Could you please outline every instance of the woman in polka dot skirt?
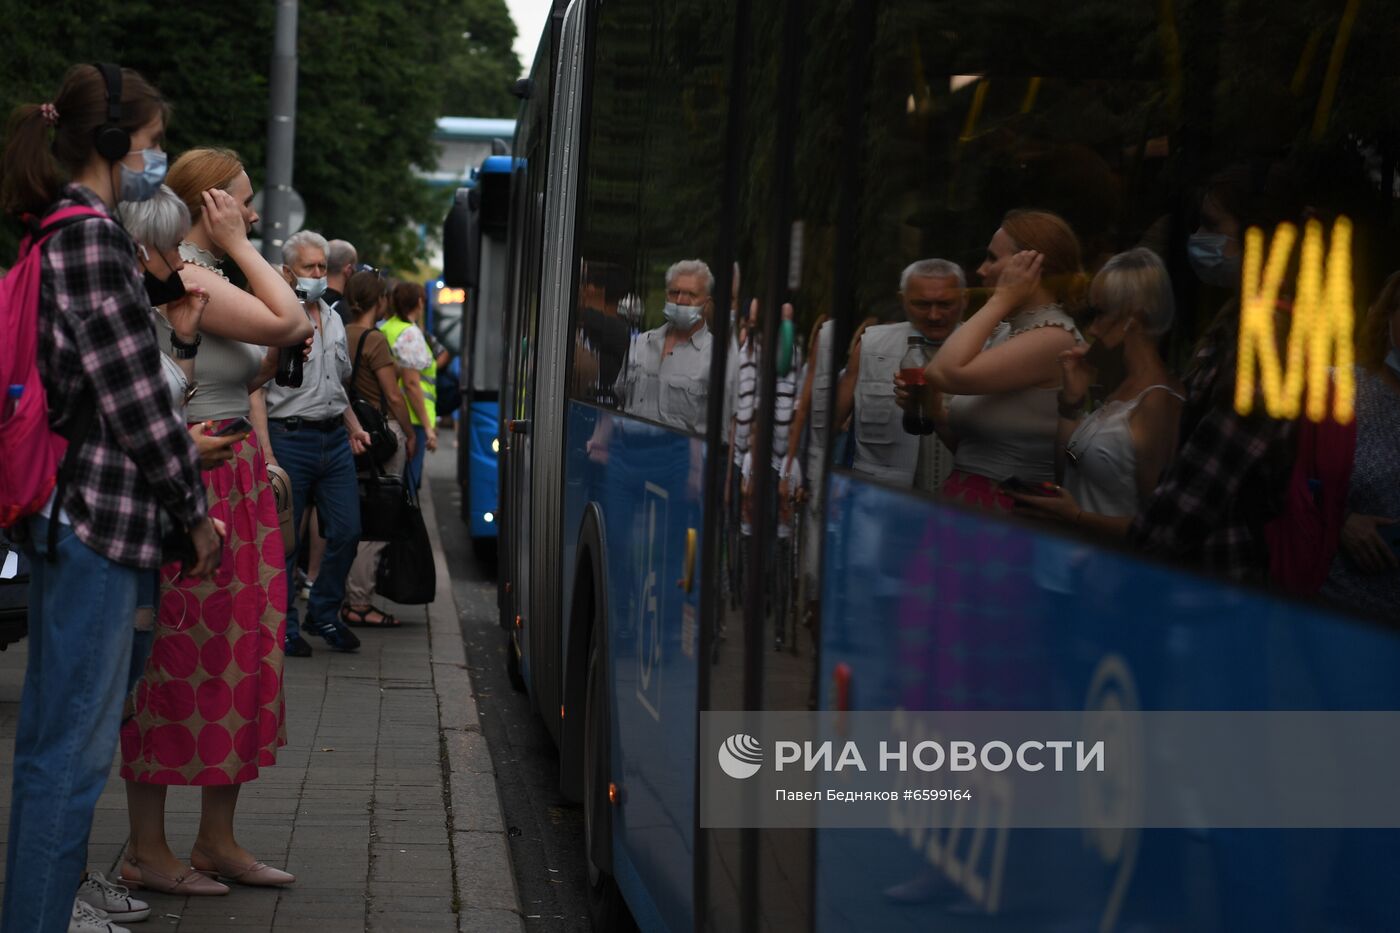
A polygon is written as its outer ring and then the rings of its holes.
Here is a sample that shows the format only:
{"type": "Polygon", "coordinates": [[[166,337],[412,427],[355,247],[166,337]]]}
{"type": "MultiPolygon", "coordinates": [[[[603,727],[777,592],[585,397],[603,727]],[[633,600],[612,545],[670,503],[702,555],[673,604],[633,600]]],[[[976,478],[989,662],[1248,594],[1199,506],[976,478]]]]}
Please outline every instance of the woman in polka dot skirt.
{"type": "MultiPolygon", "coordinates": [[[[227,532],[220,569],[201,581],[182,578],[175,563],[162,570],[154,644],[121,733],[122,776],[126,780],[131,836],[121,875],[123,883],[181,895],[227,894],[228,888],[213,877],[251,885],[286,885],[294,876],[261,863],[235,840],[234,815],[241,786],[275,763],[277,749],[286,742],[282,676],[282,647],[288,597],[284,550],[264,453],[256,436],[245,433],[233,447],[234,459],[203,474],[211,514],[224,522],[227,532]],[[166,790],[171,784],[202,787],[201,821],[189,862],[175,857],[166,838],[164,824],[166,790]]],[[[232,152],[205,149],[188,152],[170,170],[168,183],[189,209],[195,225],[180,248],[184,284],[203,287],[210,297],[195,346],[171,342],[169,328],[157,317],[162,347],[177,358],[195,353],[194,376],[198,389],[185,410],[191,422],[213,422],[215,432],[250,414],[250,394],[275,371],[275,353],[268,359],[259,345],[286,346],[308,337],[310,326],[286,280],[248,244],[247,230],[256,219],[248,177],[232,152]],[[225,281],[215,256],[232,258],[247,276],[251,295],[225,281]]]]}

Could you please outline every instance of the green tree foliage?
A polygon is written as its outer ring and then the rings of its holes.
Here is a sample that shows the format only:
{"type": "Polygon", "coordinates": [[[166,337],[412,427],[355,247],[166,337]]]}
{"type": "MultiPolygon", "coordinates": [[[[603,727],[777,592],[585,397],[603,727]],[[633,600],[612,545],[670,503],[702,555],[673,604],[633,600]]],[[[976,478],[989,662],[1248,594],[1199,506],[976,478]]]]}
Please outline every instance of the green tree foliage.
{"type": "Polygon", "coordinates": [[[449,18],[442,28],[441,40],[444,53],[442,75],[443,87],[440,112],[445,115],[489,117],[514,117],[519,102],[511,93],[514,82],[522,73],[521,64],[513,52],[516,29],[503,0],[464,0],[449,5],[445,13],[449,18]]]}
{"type": "MultiPolygon", "coordinates": [[[[511,46],[515,31],[503,0],[399,0],[303,0],[299,7],[299,81],[294,185],[307,202],[307,227],[354,242],[367,262],[407,267],[423,254],[419,228],[436,229],[447,207],[446,195],[436,194],[415,176],[417,168],[434,166],[438,154],[432,136],[438,115],[502,116],[511,113],[510,86],[520,70],[511,46]]],[[[166,147],[174,155],[201,144],[231,147],[240,153],[257,188],[265,171],[269,70],[276,6],[267,0],[230,7],[204,3],[177,6],[137,0],[111,5],[69,0],[0,0],[5,22],[26,24],[0,34],[0,110],[6,115],[16,103],[50,99],[71,62],[115,60],[144,73],[175,106],[166,147]]],[[[0,230],[0,266],[14,255],[15,226],[0,230]]]]}

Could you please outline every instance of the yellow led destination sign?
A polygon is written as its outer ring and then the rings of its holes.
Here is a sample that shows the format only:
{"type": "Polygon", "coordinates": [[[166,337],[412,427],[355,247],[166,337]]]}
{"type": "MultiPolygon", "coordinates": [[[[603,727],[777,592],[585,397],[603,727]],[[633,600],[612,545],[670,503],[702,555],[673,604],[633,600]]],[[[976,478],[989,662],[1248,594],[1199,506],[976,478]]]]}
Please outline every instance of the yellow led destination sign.
{"type": "Polygon", "coordinates": [[[1280,362],[1275,327],[1277,303],[1297,238],[1297,226],[1282,223],[1268,246],[1266,263],[1264,232],[1252,227],[1246,232],[1243,259],[1243,280],[1235,406],[1240,415],[1250,415],[1255,401],[1256,370],[1267,413],[1274,418],[1295,419],[1299,416],[1306,387],[1308,417],[1316,423],[1326,418],[1329,384],[1334,384],[1331,416],[1340,423],[1349,423],[1354,416],[1353,334],[1354,326],[1351,243],[1352,225],[1346,217],[1339,217],[1334,225],[1324,261],[1324,229],[1318,220],[1308,220],[1304,230],[1285,362],[1280,362]]]}

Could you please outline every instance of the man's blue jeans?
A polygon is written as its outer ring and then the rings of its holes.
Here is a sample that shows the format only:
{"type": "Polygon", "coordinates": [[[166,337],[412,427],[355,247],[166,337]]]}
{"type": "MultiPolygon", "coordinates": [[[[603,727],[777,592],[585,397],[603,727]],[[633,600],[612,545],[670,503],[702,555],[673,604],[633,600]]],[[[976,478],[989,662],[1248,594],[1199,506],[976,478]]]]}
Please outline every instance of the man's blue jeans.
{"type": "MultiPolygon", "coordinates": [[[[315,504],[322,533],[327,537],[327,548],[309,597],[307,609],[307,629],[314,632],[336,621],[345,595],[346,578],[355,556],[360,534],[359,496],[354,461],[346,431],[342,426],[327,432],[305,427],[292,431],[275,421],[269,421],[269,437],[277,463],[289,474],[293,493],[294,527],[300,529],[304,510],[309,503],[315,504]]],[[[298,548],[287,554],[288,605],[286,637],[289,641],[301,632],[292,587],[299,551],[307,543],[299,539],[298,548]]]]}
{"type": "Polygon", "coordinates": [[[0,928],[5,933],[59,933],[68,929],[74,897],[87,861],[87,845],[95,807],[112,767],[129,664],[138,579],[145,571],[115,563],[86,546],[67,525],[60,525],[56,540],[56,561],[48,560],[48,520],[37,516],[29,520],[30,544],[25,547],[30,560],[28,660],[17,726],[3,912],[0,928]]]}

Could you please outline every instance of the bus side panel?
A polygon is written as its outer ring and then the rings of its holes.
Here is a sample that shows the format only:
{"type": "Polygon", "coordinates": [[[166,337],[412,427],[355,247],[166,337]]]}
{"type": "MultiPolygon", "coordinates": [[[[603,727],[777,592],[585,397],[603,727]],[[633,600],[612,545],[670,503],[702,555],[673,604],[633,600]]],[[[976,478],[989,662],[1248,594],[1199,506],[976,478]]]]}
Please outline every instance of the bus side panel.
{"type": "Polygon", "coordinates": [[[498,460],[494,447],[499,444],[497,431],[499,426],[500,408],[499,401],[470,401],[467,405],[467,415],[463,422],[468,428],[469,460],[467,480],[465,484],[470,512],[469,530],[472,538],[493,538],[497,536],[498,460]]]}
{"type": "Polygon", "coordinates": [[[695,755],[699,585],[687,592],[678,584],[685,575],[687,533],[700,533],[702,509],[698,478],[705,447],[701,441],[578,403],[570,403],[564,510],[564,527],[570,531],[563,565],[569,594],[576,569],[576,535],[588,503],[596,503],[607,548],[605,578],[612,720],[612,773],[624,796],[615,813],[613,846],[614,874],[641,928],[686,931],[693,927],[694,770],[690,763],[695,755]]]}
{"type": "MultiPolygon", "coordinates": [[[[1371,625],[1009,522],[998,522],[836,473],[830,483],[822,637],[822,706],[871,710],[1016,709],[1096,709],[1107,699],[1144,710],[1400,709],[1400,636],[1371,625]]],[[[920,830],[915,813],[894,806],[889,830],[818,832],[818,929],[1094,929],[1293,930],[1385,928],[1400,914],[1400,893],[1386,880],[1400,871],[1400,831],[1006,831],[982,808],[962,830],[920,830]]],[[[892,715],[892,729],[923,737],[917,713],[892,715]]],[[[980,779],[958,775],[960,787],[980,779]]]]}

